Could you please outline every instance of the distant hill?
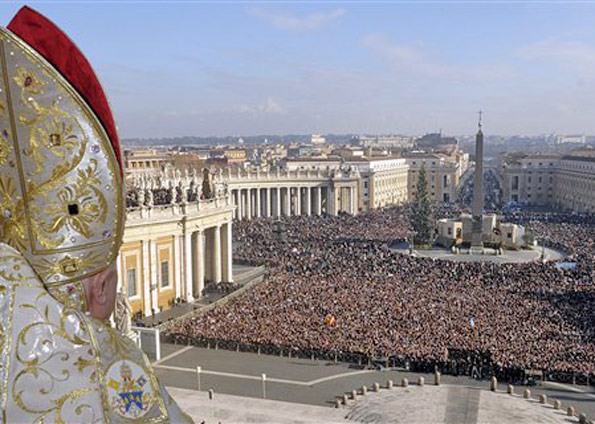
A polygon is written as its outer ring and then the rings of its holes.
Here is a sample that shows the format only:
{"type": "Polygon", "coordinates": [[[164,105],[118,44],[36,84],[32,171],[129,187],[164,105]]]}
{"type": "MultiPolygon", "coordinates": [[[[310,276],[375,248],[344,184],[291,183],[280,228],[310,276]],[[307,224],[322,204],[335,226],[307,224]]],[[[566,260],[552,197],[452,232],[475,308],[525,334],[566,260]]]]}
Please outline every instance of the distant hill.
{"type": "MultiPolygon", "coordinates": [[[[129,147],[135,146],[139,147],[164,146],[193,145],[204,146],[221,144],[222,145],[238,144],[239,136],[211,137],[186,136],[182,137],[160,138],[127,138],[122,140],[123,145],[129,147]]],[[[311,134],[289,134],[287,135],[269,135],[247,136],[241,136],[245,144],[260,144],[267,140],[269,144],[283,144],[287,145],[295,142],[306,143],[310,141],[311,134]]],[[[348,143],[352,140],[354,136],[350,134],[342,135],[330,134],[325,136],[328,142],[335,143],[348,143]]]]}

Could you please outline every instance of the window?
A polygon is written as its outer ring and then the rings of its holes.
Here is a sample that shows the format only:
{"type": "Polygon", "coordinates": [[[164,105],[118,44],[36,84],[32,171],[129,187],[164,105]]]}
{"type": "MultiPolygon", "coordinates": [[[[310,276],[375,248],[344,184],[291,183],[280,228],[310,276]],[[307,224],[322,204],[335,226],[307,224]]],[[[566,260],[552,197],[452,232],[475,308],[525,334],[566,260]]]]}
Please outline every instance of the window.
{"type": "Polygon", "coordinates": [[[126,272],[126,279],[128,290],[128,297],[132,297],[137,295],[136,274],[136,269],[134,268],[128,268],[126,272]]]}
{"type": "Polygon", "coordinates": [[[164,261],[162,262],[161,263],[161,287],[168,287],[170,282],[169,281],[169,261],[164,261]]]}

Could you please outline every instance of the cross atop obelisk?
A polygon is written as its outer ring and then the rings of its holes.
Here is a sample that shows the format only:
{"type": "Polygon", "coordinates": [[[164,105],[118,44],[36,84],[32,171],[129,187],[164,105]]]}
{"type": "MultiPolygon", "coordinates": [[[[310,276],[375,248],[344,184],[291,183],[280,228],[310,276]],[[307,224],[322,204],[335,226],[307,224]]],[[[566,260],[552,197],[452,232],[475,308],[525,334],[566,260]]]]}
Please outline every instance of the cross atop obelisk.
{"type": "Polygon", "coordinates": [[[479,131],[480,129],[481,131],[482,125],[482,117],[483,113],[480,109],[478,112],[479,117],[478,124],[479,131]]]}

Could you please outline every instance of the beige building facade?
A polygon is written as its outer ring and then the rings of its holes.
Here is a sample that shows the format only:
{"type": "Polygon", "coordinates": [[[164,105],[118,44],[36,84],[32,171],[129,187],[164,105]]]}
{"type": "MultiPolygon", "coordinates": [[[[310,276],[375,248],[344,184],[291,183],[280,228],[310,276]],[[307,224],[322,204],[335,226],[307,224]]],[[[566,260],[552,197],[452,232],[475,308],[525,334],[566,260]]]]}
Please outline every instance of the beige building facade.
{"type": "Polygon", "coordinates": [[[361,179],[358,188],[358,204],[360,210],[369,210],[403,203],[407,201],[407,189],[408,167],[403,157],[377,156],[364,155],[362,150],[352,149],[342,149],[346,151],[333,151],[342,155],[343,159],[337,157],[321,158],[305,158],[289,159],[285,161],[284,166],[289,171],[300,171],[304,172],[337,170],[342,167],[356,171],[361,179]]]}
{"type": "Polygon", "coordinates": [[[595,213],[595,148],[580,148],[565,156],[543,155],[527,155],[507,158],[503,163],[504,199],[507,202],[523,204],[530,206],[547,206],[556,208],[561,210],[582,213],[595,213]]]}
{"type": "Polygon", "coordinates": [[[452,203],[456,201],[458,196],[458,192],[462,176],[469,167],[469,158],[468,154],[458,150],[447,154],[429,152],[409,152],[405,156],[408,167],[408,200],[412,201],[416,198],[419,180],[419,175],[422,167],[425,169],[429,195],[431,200],[437,202],[452,203]]]}
{"type": "MultiPolygon", "coordinates": [[[[201,296],[206,283],[233,282],[232,267],[232,216],[234,208],[226,191],[219,189],[212,190],[213,195],[206,200],[196,193],[190,196],[192,190],[200,190],[198,184],[192,185],[190,179],[179,178],[171,184],[167,181],[162,184],[166,187],[183,187],[184,196],[171,196],[170,202],[158,204],[152,195],[143,194],[138,203],[128,209],[123,243],[117,261],[119,280],[119,290],[127,294],[134,314],[145,316],[168,309],[179,299],[191,302],[201,296]]],[[[157,184],[148,184],[145,178],[144,184],[135,184],[133,189],[141,191],[156,190],[157,184]]],[[[168,176],[162,175],[156,179],[168,180],[168,176]]]]}
{"type": "Polygon", "coordinates": [[[582,213],[595,213],[595,149],[580,149],[571,155],[564,156],[560,159],[557,171],[555,174],[554,203],[557,208],[582,213]]]}
{"type": "Polygon", "coordinates": [[[125,168],[127,175],[132,175],[140,173],[150,173],[157,174],[161,172],[163,168],[171,164],[171,157],[166,152],[162,152],[152,149],[147,149],[143,150],[128,150],[124,151],[125,168]]]}
{"type": "Polygon", "coordinates": [[[503,167],[503,186],[504,201],[535,206],[545,206],[554,202],[555,190],[555,181],[560,158],[556,156],[546,155],[533,155],[507,159],[503,167]]]}

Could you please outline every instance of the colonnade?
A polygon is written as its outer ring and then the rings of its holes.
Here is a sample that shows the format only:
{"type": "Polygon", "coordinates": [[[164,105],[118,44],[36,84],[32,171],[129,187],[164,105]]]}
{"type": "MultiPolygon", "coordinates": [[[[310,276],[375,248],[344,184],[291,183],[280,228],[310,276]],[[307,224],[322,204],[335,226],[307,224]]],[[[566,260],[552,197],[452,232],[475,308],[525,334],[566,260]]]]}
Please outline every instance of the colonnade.
{"type": "Polygon", "coordinates": [[[232,202],[236,207],[234,214],[234,218],[241,219],[249,219],[253,217],[271,217],[305,215],[321,215],[323,212],[328,213],[328,187],[288,187],[248,188],[239,188],[232,191],[232,202]]]}
{"type": "Polygon", "coordinates": [[[184,234],[184,259],[186,270],[185,282],[186,281],[184,297],[187,300],[192,300],[201,296],[206,281],[216,283],[233,281],[232,270],[232,223],[222,225],[216,225],[209,228],[189,230],[184,234]]]}
{"type": "Polygon", "coordinates": [[[280,186],[270,187],[231,187],[231,201],[236,207],[234,214],[235,219],[248,219],[262,217],[270,217],[329,214],[334,215],[340,212],[353,214],[357,212],[357,186],[335,187],[328,185],[307,186],[299,185],[290,185],[280,186]]]}

